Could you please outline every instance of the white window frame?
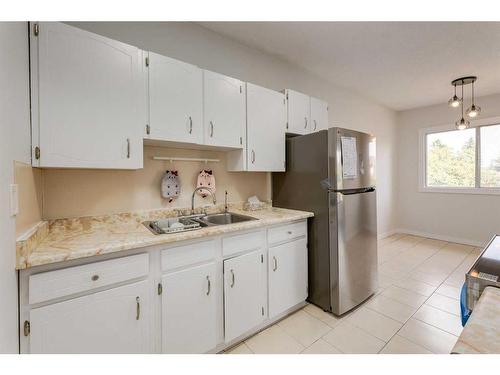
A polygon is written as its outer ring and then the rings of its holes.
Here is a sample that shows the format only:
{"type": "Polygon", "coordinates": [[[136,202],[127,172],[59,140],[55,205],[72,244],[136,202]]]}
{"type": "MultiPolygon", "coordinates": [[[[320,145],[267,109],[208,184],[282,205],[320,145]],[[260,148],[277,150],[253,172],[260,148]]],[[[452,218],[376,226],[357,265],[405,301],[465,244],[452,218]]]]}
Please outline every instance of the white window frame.
{"type": "Polygon", "coordinates": [[[481,175],[481,170],[480,166],[481,160],[481,147],[480,132],[477,128],[494,125],[500,125],[500,117],[487,118],[471,121],[470,127],[476,129],[475,134],[476,138],[475,177],[475,187],[433,187],[427,186],[427,135],[430,134],[456,130],[455,125],[449,124],[421,129],[419,132],[419,182],[418,191],[428,193],[482,194],[483,195],[500,195],[500,188],[490,187],[480,187],[481,175]]]}

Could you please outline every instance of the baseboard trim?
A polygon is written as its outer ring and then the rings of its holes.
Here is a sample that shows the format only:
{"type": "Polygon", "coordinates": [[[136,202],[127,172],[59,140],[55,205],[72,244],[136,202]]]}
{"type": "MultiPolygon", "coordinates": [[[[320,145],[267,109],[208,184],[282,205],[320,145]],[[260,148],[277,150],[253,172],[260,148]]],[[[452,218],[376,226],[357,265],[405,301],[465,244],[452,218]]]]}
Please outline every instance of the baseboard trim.
{"type": "Polygon", "coordinates": [[[479,247],[484,247],[488,243],[489,239],[484,242],[473,240],[463,238],[459,238],[451,236],[443,235],[427,232],[413,230],[402,228],[393,231],[396,233],[401,233],[418,236],[439,240],[455,243],[479,247]]]}
{"type": "Polygon", "coordinates": [[[378,240],[380,240],[391,236],[395,234],[400,233],[399,230],[400,229],[395,229],[382,233],[378,233],[378,237],[377,235],[378,240]]]}

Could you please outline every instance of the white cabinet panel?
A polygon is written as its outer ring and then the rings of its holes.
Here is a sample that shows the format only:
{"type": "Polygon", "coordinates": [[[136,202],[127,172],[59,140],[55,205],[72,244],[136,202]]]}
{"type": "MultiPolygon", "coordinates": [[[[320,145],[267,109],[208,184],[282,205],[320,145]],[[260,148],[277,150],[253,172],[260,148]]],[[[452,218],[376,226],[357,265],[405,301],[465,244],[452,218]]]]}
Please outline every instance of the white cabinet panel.
{"type": "Polygon", "coordinates": [[[289,133],[300,134],[306,134],[311,132],[310,115],[310,96],[291,90],[287,89],[285,92],[287,99],[287,120],[288,126],[286,131],[289,133]]]}
{"type": "Polygon", "coordinates": [[[162,301],[162,352],[167,353],[203,353],[215,348],[217,341],[216,329],[217,325],[216,314],[218,295],[216,272],[216,266],[213,262],[208,264],[176,272],[162,277],[163,292],[162,301]]]}
{"type": "Polygon", "coordinates": [[[277,246],[269,248],[269,317],[273,318],[286,310],[304,301],[307,297],[307,243],[306,239],[297,240],[277,246]]]}
{"type": "Polygon", "coordinates": [[[202,105],[202,71],[198,67],[151,52],[149,52],[149,93],[150,139],[203,144],[202,105]]]}
{"type": "Polygon", "coordinates": [[[38,146],[40,150],[40,158],[33,157],[35,166],[47,167],[96,168],[134,169],[143,167],[143,150],[142,135],[146,120],[144,76],[146,75],[143,52],[135,47],[60,23],[50,22],[38,23],[39,31],[38,36],[34,35],[33,28],[30,32],[31,45],[32,100],[33,132],[33,147],[38,146]]]}
{"type": "Polygon", "coordinates": [[[265,264],[263,259],[264,255],[263,250],[259,250],[233,258],[224,261],[224,277],[225,341],[229,342],[234,339],[260,324],[264,319],[266,311],[265,304],[266,299],[265,264]]]}
{"type": "Polygon", "coordinates": [[[311,98],[311,127],[310,131],[313,132],[327,129],[329,128],[328,119],[328,104],[322,100],[312,97],[311,98]]]}
{"type": "Polygon", "coordinates": [[[284,94],[248,83],[247,84],[247,148],[248,162],[247,160],[248,171],[285,171],[285,141],[286,111],[285,98],[284,94]]]}
{"type": "Polygon", "coordinates": [[[144,281],[77,298],[31,310],[30,315],[31,328],[30,339],[30,353],[147,353],[151,351],[150,327],[150,307],[148,295],[148,281],[144,281]]]}
{"type": "Polygon", "coordinates": [[[236,148],[243,148],[245,128],[245,95],[244,84],[242,81],[216,73],[204,70],[203,73],[203,90],[204,130],[205,134],[204,143],[207,145],[236,148]]]}

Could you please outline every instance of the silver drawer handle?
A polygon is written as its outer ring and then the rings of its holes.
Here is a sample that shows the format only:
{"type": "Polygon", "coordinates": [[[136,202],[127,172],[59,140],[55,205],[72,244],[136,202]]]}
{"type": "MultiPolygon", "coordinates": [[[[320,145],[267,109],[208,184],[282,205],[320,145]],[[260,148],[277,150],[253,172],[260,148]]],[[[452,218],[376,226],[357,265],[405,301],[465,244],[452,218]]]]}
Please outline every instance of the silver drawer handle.
{"type": "Polygon", "coordinates": [[[211,288],[211,283],[210,278],[207,274],[206,278],[207,280],[207,290],[206,295],[208,296],[210,294],[211,288]]]}
{"type": "Polygon", "coordinates": [[[97,281],[99,279],[99,275],[93,275],[91,278],[92,281],[97,281]]]}
{"type": "Polygon", "coordinates": [[[307,128],[308,122],[307,117],[305,117],[304,120],[305,120],[305,124],[304,128],[307,128]]]}
{"type": "Polygon", "coordinates": [[[232,277],[230,287],[233,288],[235,284],[235,275],[233,270],[232,269],[230,270],[232,277]]]}
{"type": "Polygon", "coordinates": [[[253,149],[251,153],[252,153],[252,159],[251,160],[253,165],[255,162],[255,152],[253,149]]]}
{"type": "Polygon", "coordinates": [[[130,158],[131,154],[131,147],[130,140],[131,139],[127,138],[127,158],[130,158]]]}
{"type": "Polygon", "coordinates": [[[273,271],[276,271],[278,267],[278,265],[277,258],[273,256],[273,271]]]}
{"type": "Polygon", "coordinates": [[[210,137],[213,137],[214,131],[214,125],[212,121],[210,121],[210,130],[211,128],[210,133],[210,137]]]}
{"type": "Polygon", "coordinates": [[[136,298],[136,320],[139,320],[140,318],[140,299],[138,295],[136,298]]]}
{"type": "Polygon", "coordinates": [[[189,130],[189,134],[192,134],[193,127],[193,123],[192,118],[193,117],[189,116],[189,126],[190,124],[189,130]]]}

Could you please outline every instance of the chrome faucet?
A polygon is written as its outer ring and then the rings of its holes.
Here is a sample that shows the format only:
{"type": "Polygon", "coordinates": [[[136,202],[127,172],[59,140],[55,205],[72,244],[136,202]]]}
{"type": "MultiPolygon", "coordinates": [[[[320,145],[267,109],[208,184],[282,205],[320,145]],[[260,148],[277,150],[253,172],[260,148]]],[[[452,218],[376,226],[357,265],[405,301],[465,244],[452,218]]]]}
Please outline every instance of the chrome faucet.
{"type": "Polygon", "coordinates": [[[191,209],[191,213],[194,214],[194,201],[196,192],[200,190],[206,190],[209,192],[213,199],[213,203],[215,206],[216,202],[216,197],[214,193],[210,188],[200,186],[195,188],[192,194],[191,209]]]}

